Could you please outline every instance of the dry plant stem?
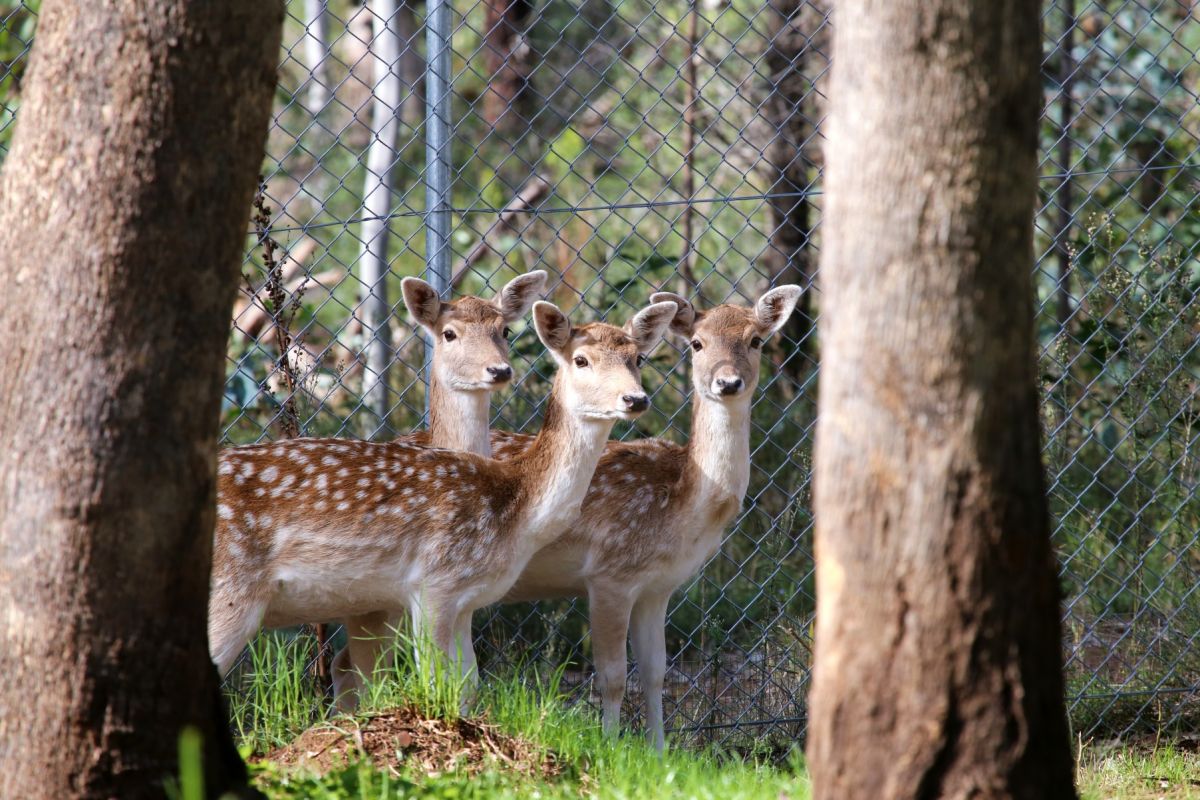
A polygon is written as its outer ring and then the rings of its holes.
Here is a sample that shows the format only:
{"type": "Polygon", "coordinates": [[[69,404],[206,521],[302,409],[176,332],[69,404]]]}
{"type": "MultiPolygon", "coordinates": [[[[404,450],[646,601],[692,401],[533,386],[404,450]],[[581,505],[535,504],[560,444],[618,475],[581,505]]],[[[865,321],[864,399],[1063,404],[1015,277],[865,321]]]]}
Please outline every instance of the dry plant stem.
{"type": "Polygon", "coordinates": [[[682,212],[683,250],[678,269],[679,273],[678,290],[682,296],[689,297],[693,291],[699,293],[700,288],[695,276],[693,266],[695,258],[694,226],[695,175],[694,171],[696,128],[698,53],[698,12],[696,0],[690,0],[687,36],[687,63],[685,84],[684,131],[684,194],[687,201],[682,212]]]}
{"type": "Polygon", "coordinates": [[[253,221],[262,251],[265,279],[265,291],[271,306],[270,310],[279,357],[276,368],[283,373],[288,389],[288,395],[282,403],[281,428],[285,438],[295,438],[300,435],[299,417],[296,408],[295,399],[299,383],[288,355],[292,342],[290,326],[303,294],[304,288],[303,283],[289,301],[282,279],[282,265],[276,254],[280,247],[270,236],[271,210],[265,203],[265,184],[260,174],[258,192],[255,197],[253,221]]]}
{"type": "MultiPolygon", "coordinates": [[[[265,290],[269,301],[276,343],[280,354],[277,367],[283,374],[289,392],[282,405],[281,426],[284,439],[297,438],[300,434],[299,416],[296,407],[296,399],[299,382],[292,360],[289,356],[294,339],[291,333],[291,325],[299,308],[304,293],[307,275],[290,297],[283,284],[282,265],[276,255],[280,247],[270,236],[271,209],[265,203],[265,182],[260,174],[258,192],[255,198],[253,219],[260,244],[266,278],[265,290]]],[[[330,657],[326,624],[317,622],[314,626],[317,648],[315,660],[316,676],[323,692],[328,694],[332,685],[329,665],[330,657]]]]}

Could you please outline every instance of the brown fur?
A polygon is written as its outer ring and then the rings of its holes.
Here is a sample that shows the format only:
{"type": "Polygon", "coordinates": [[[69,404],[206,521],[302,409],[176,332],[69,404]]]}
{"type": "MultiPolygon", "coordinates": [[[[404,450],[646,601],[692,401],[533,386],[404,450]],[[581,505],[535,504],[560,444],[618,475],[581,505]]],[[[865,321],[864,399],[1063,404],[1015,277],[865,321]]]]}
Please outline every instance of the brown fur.
{"type": "Polygon", "coordinates": [[[210,645],[218,665],[225,671],[259,625],[282,626],[400,607],[410,608],[418,625],[431,624],[433,640],[450,656],[454,638],[475,608],[501,597],[533,551],[549,542],[577,517],[588,481],[615,418],[627,415],[626,398],[642,395],[636,371],[637,357],[662,333],[676,306],[663,302],[640,313],[630,325],[655,320],[651,330],[632,334],[599,322],[574,329],[553,305],[535,305],[538,332],[561,366],[548,402],[542,432],[524,452],[506,463],[459,451],[417,448],[406,442],[375,443],[308,439],[229,449],[219,457],[219,506],[210,607],[210,645]],[[577,355],[592,362],[584,369],[572,363],[577,355]],[[557,333],[566,335],[566,343],[550,343],[557,333]]]}

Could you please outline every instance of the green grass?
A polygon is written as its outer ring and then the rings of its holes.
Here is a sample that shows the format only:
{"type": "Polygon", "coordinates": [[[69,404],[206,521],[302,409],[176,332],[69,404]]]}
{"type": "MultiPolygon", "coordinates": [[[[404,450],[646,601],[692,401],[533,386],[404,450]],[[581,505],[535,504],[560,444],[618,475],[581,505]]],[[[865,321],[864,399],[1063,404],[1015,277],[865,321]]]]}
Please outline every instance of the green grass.
{"type": "MultiPolygon", "coordinates": [[[[563,771],[550,780],[514,775],[501,765],[472,776],[452,771],[434,778],[410,771],[391,775],[362,762],[352,763],[323,776],[286,771],[265,762],[254,766],[256,780],[269,797],[323,799],[428,797],[551,798],[587,795],[606,798],[807,798],[807,780],[799,752],[781,766],[713,751],[669,751],[661,758],[634,733],[614,740],[603,736],[595,713],[581,706],[567,707],[558,691],[558,675],[539,677],[519,670],[506,680],[486,682],[473,702],[472,714],[480,714],[503,732],[523,739],[543,754],[553,754],[563,771]]],[[[239,691],[231,695],[231,709],[245,754],[266,752],[287,742],[321,718],[321,702],[303,667],[311,651],[304,637],[277,634],[260,638],[254,645],[250,670],[241,678],[239,691]]],[[[452,720],[458,716],[464,687],[422,646],[419,669],[407,654],[413,648],[402,646],[395,670],[363,698],[363,715],[401,705],[414,706],[428,716],[452,720]]]]}
{"type": "Polygon", "coordinates": [[[1173,744],[1159,744],[1151,748],[1141,749],[1121,748],[1102,751],[1084,748],[1080,754],[1077,774],[1081,800],[1107,800],[1112,797],[1127,800],[1155,799],[1178,800],[1200,798],[1200,753],[1184,751],[1173,744]]]}
{"type": "MultiPolygon", "coordinates": [[[[802,755],[796,751],[782,763],[712,750],[670,750],[661,758],[634,732],[613,740],[602,735],[596,714],[584,705],[565,705],[558,689],[558,675],[538,676],[528,669],[516,669],[507,680],[490,680],[481,688],[471,710],[509,735],[521,738],[543,754],[553,754],[562,771],[556,778],[545,779],[516,774],[499,764],[474,775],[452,770],[432,777],[411,769],[387,773],[362,760],[321,775],[286,770],[265,762],[252,767],[258,786],[271,798],[313,798],[317,800],[354,800],[419,797],[440,798],[561,798],[587,796],[601,798],[730,798],[734,800],[808,798],[809,786],[802,755]]],[[[289,741],[324,716],[315,710],[324,707],[303,667],[311,655],[311,643],[304,637],[274,634],[256,641],[250,670],[243,677],[232,708],[244,753],[265,752],[289,741]]],[[[1159,798],[1200,800],[1200,754],[1170,741],[1126,749],[1086,745],[1078,750],[1077,779],[1082,800],[1159,798]]],[[[458,717],[464,689],[424,647],[419,668],[408,654],[412,645],[399,638],[400,656],[388,679],[376,685],[363,700],[364,715],[400,705],[415,707],[430,717],[452,720],[458,717]]],[[[184,796],[190,796],[186,769],[181,782],[184,796]]]]}

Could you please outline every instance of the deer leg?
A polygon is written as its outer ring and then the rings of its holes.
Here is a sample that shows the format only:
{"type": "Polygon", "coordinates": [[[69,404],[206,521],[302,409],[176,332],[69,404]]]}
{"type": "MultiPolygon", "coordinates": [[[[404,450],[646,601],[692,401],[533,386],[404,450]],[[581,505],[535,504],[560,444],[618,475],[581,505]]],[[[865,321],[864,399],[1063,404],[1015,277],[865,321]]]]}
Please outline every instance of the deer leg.
{"type": "Polygon", "coordinates": [[[603,731],[609,735],[615,735],[619,732],[621,710],[627,675],[626,641],[630,617],[631,603],[625,592],[617,588],[590,584],[588,593],[590,626],[596,678],[601,696],[603,731]]]}
{"type": "Polygon", "coordinates": [[[664,742],[663,704],[662,699],[666,665],[665,634],[665,623],[669,594],[642,596],[634,606],[630,623],[632,644],[642,686],[645,708],[647,737],[659,753],[663,752],[664,742]]]}
{"type": "Polygon", "coordinates": [[[345,624],[348,640],[347,646],[334,657],[333,668],[335,701],[340,711],[352,712],[358,703],[358,696],[368,677],[372,680],[380,679],[391,638],[387,627],[388,615],[384,612],[373,612],[347,618],[345,624]]]}
{"type": "Polygon", "coordinates": [[[472,631],[472,623],[473,611],[466,610],[460,612],[456,621],[454,638],[457,651],[456,656],[460,669],[460,673],[463,680],[461,710],[466,715],[477,694],[479,681],[473,644],[472,631]]]}

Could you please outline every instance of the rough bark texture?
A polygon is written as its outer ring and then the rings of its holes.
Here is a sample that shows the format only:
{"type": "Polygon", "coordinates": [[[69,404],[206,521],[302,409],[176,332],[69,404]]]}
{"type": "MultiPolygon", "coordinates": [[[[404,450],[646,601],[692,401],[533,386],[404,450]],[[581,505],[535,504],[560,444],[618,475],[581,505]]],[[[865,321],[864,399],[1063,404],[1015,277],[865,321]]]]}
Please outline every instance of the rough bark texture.
{"type": "Polygon", "coordinates": [[[1040,48],[1037,0],[848,0],[837,7],[826,158],[826,207],[822,266],[821,371],[815,485],[818,615],[809,751],[814,796],[820,800],[957,797],[988,798],[1071,798],[1074,792],[1062,683],[1059,602],[1040,459],[1033,334],[1032,243],[1040,48]]]}
{"type": "Polygon", "coordinates": [[[771,39],[763,58],[768,72],[766,112],[772,138],[766,154],[772,180],[770,192],[780,196],[771,199],[772,227],[770,246],[763,256],[773,285],[789,283],[806,287],[799,306],[784,330],[788,338],[800,345],[801,353],[785,362],[784,369],[799,382],[810,366],[808,355],[814,352],[812,291],[807,291],[815,278],[814,215],[809,197],[799,194],[808,190],[821,160],[819,124],[825,112],[824,90],[828,74],[831,24],[828,0],[770,0],[771,39]]]}
{"type": "Polygon", "coordinates": [[[6,288],[0,321],[7,362],[0,374],[0,788],[2,798],[158,797],[164,777],[177,774],[177,736],[186,724],[197,727],[205,739],[207,788],[210,793],[243,787],[245,771],[231,743],[206,642],[206,611],[213,526],[217,428],[225,343],[256,174],[263,153],[281,31],[282,2],[154,0],[77,3],[48,0],[42,6],[32,64],[14,141],[0,177],[0,267],[6,288]]]}

